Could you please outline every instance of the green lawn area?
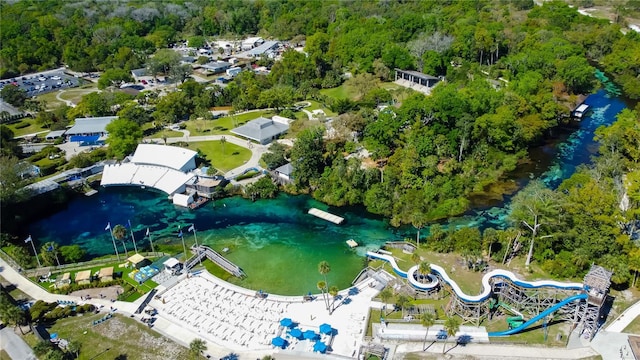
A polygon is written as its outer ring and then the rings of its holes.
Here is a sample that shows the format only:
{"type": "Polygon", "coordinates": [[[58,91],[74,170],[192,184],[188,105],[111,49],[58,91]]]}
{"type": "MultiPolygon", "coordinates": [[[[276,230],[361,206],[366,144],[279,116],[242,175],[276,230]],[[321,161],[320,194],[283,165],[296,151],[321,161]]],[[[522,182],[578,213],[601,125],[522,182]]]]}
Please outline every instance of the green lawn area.
{"type": "Polygon", "coordinates": [[[18,122],[11,124],[7,125],[9,129],[11,129],[16,137],[39,132],[44,131],[50,131],[46,127],[44,128],[40,125],[36,123],[35,119],[29,118],[24,118],[18,122]],[[29,126],[21,128],[17,128],[16,126],[28,122],[29,126]]]}
{"type": "MultiPolygon", "coordinates": [[[[103,317],[107,314],[103,312],[98,314],[87,314],[58,320],[47,330],[51,333],[58,333],[59,337],[68,340],[74,340],[79,342],[81,346],[79,359],[188,359],[188,350],[171,340],[151,330],[145,325],[134,319],[118,315],[96,326],[92,325],[93,321],[103,317]]],[[[31,334],[24,337],[31,346],[36,345],[35,335],[31,334]]]]}
{"type": "Polygon", "coordinates": [[[45,102],[47,111],[48,110],[52,110],[60,106],[66,104],[62,101],[56,98],[57,94],[61,91],[54,91],[56,92],[51,92],[37,96],[37,99],[45,102]]]}
{"type": "Polygon", "coordinates": [[[320,90],[320,93],[327,96],[331,97],[335,99],[348,99],[346,98],[353,100],[354,96],[353,91],[351,91],[348,87],[343,84],[337,87],[328,89],[324,89],[320,90]]]}
{"type": "Polygon", "coordinates": [[[186,122],[186,129],[190,131],[190,136],[211,135],[222,135],[231,134],[230,130],[258,117],[270,117],[276,114],[274,112],[265,110],[260,110],[258,111],[253,111],[236,115],[223,117],[213,120],[190,120],[186,122]]]}
{"type": "Polygon", "coordinates": [[[83,95],[93,92],[97,91],[97,84],[93,83],[88,83],[79,87],[60,90],[40,95],[38,95],[36,99],[45,101],[47,105],[47,109],[53,109],[66,103],[57,99],[57,95],[60,94],[61,99],[70,101],[75,104],[79,103],[83,95]]]}
{"type": "Polygon", "coordinates": [[[155,138],[157,139],[165,137],[167,138],[176,137],[182,137],[184,134],[181,132],[164,128],[159,131],[156,132],[149,136],[146,137],[151,138],[155,138]]]}
{"type": "Polygon", "coordinates": [[[11,360],[11,358],[5,350],[0,350],[0,360],[11,360]]]}
{"type": "Polygon", "coordinates": [[[251,151],[243,147],[227,142],[223,146],[221,141],[204,141],[202,142],[190,142],[188,148],[196,151],[200,150],[205,155],[206,159],[210,161],[212,166],[221,171],[226,172],[240,166],[246,162],[251,158],[251,151]]]}

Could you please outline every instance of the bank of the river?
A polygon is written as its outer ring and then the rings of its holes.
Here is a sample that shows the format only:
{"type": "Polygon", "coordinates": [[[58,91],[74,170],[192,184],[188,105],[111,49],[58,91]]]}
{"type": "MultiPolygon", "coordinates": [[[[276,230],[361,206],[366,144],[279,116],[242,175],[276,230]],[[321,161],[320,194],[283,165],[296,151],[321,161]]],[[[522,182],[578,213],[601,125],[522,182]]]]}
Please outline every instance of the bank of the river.
{"type": "MultiPolygon", "coordinates": [[[[126,224],[130,220],[140,247],[150,248],[144,235],[149,227],[154,241],[159,244],[170,243],[179,244],[178,227],[186,228],[191,224],[195,224],[199,241],[219,250],[229,248],[228,258],[244,269],[249,276],[238,285],[286,295],[301,294],[316,290],[317,281],[321,279],[316,265],[324,259],[332,265],[329,282],[342,288],[347,287],[363,266],[365,250],[378,247],[386,241],[415,236],[415,229],[408,227],[397,229],[390,226],[387,221],[366,212],[360,207],[338,208],[328,207],[306,196],[281,195],[276,199],[253,202],[237,197],[217,201],[194,212],[171,205],[164,194],[136,188],[105,188],[92,197],[78,197],[69,202],[66,208],[31,224],[28,230],[37,242],[55,241],[61,244],[78,244],[94,256],[112,253],[113,248],[106,224],[126,224]],[[326,209],[347,219],[343,225],[335,225],[306,214],[310,206],[326,209]],[[348,248],[345,241],[352,238],[363,245],[354,251],[348,248]]],[[[593,110],[563,142],[542,147],[540,157],[531,156],[531,164],[526,171],[514,174],[514,181],[524,182],[539,175],[552,187],[571,174],[579,164],[588,163],[597,146],[593,139],[593,131],[599,126],[612,123],[617,113],[625,107],[623,100],[607,98],[602,91],[586,99],[593,110]]],[[[500,202],[497,206],[477,209],[464,216],[449,219],[448,223],[454,226],[500,227],[505,225],[505,207],[500,202]]],[[[185,240],[189,244],[194,242],[193,234],[185,232],[185,240]]],[[[428,227],[421,232],[428,233],[428,227]]]]}

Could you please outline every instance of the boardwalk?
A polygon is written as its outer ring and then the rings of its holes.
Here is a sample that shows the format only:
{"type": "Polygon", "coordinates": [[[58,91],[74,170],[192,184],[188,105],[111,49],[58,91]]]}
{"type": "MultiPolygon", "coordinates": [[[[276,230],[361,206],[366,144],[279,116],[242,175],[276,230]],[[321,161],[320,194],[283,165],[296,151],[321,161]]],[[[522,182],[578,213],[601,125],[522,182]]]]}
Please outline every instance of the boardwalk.
{"type": "Polygon", "coordinates": [[[341,217],[324,211],[316,208],[311,208],[308,212],[308,213],[324,220],[332,222],[336,224],[341,224],[344,220],[345,219],[341,217]]]}
{"type": "Polygon", "coordinates": [[[197,248],[193,249],[197,253],[185,262],[185,267],[188,271],[190,269],[205,256],[226,271],[235,276],[241,278],[246,276],[242,269],[206,245],[202,245],[197,248]]]}

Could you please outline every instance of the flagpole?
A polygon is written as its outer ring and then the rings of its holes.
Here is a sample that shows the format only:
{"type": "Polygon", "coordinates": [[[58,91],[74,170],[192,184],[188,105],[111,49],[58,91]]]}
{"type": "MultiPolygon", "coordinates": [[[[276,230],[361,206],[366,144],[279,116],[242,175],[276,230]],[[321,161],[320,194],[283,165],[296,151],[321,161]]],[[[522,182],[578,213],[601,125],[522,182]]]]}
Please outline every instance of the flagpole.
{"type": "Polygon", "coordinates": [[[38,255],[34,244],[32,238],[30,234],[26,241],[31,243],[33,251],[37,261],[38,267],[42,267],[41,263],[40,263],[38,255]]]}
{"type": "Polygon", "coordinates": [[[132,226],[130,220],[128,220],[128,222],[131,234],[132,239],[134,246],[134,250],[136,253],[136,254],[138,253],[136,243],[132,226]]]}
{"type": "Polygon", "coordinates": [[[179,234],[181,238],[182,241],[184,254],[185,258],[185,263],[188,258],[188,254],[186,248],[186,247],[184,239],[184,235],[180,229],[180,225],[179,228],[179,234]]]}
{"type": "Polygon", "coordinates": [[[147,230],[147,236],[151,246],[151,249],[155,256],[155,252],[153,244],[149,230],[149,227],[147,230]]]}
{"type": "MultiPolygon", "coordinates": [[[[197,251],[197,255],[199,256],[200,254],[200,248],[198,244],[196,230],[194,225],[192,225],[192,227],[194,234],[195,243],[197,251]]],[[[199,257],[199,261],[199,262],[202,267],[202,259],[203,258],[199,257]]]]}
{"type": "Polygon", "coordinates": [[[119,255],[116,244],[112,229],[110,225],[110,223],[109,222],[106,230],[109,230],[112,240],[112,241],[114,248],[118,261],[119,262],[120,260],[119,255]]]}

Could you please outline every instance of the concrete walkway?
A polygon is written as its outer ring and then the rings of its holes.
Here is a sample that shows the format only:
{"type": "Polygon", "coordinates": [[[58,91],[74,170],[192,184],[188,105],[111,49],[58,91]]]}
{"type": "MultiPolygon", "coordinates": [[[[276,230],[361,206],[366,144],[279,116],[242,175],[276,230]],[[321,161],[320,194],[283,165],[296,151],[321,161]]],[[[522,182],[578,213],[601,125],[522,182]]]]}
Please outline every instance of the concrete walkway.
{"type": "Polygon", "coordinates": [[[6,351],[11,359],[20,360],[36,360],[37,358],[32,350],[24,340],[14,332],[14,327],[6,327],[0,330],[0,349],[6,351]]]}
{"type": "Polygon", "coordinates": [[[611,332],[621,332],[635,319],[640,315],[640,300],[633,305],[628,308],[609,325],[606,329],[606,331],[611,332]]]}
{"type": "MultiPolygon", "coordinates": [[[[540,347],[509,345],[477,344],[473,343],[464,345],[459,345],[455,346],[455,342],[449,341],[446,345],[442,340],[429,347],[425,352],[431,355],[438,355],[445,358],[442,354],[443,346],[446,346],[445,350],[447,355],[453,356],[456,358],[463,358],[468,355],[476,359],[515,360],[538,359],[556,359],[560,360],[565,359],[580,359],[593,357],[599,354],[589,347],[573,349],[561,348],[540,347]]],[[[396,347],[395,355],[392,359],[402,359],[406,353],[422,352],[422,342],[402,343],[396,347]]]]}

